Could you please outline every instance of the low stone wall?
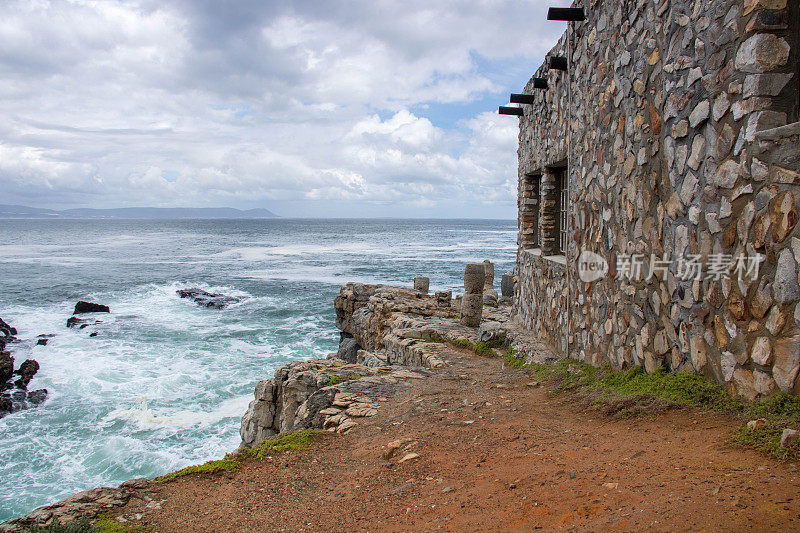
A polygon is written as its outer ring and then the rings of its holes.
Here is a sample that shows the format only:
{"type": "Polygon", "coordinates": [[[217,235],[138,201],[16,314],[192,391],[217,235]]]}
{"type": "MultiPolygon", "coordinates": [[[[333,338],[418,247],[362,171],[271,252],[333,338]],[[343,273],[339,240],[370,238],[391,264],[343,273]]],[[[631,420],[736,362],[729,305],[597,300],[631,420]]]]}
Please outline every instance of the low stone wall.
{"type": "Polygon", "coordinates": [[[559,354],[566,355],[567,345],[563,333],[566,329],[567,317],[566,270],[565,265],[553,259],[545,258],[537,251],[521,248],[518,253],[519,281],[516,285],[514,301],[514,314],[519,323],[550,344],[559,354]]]}

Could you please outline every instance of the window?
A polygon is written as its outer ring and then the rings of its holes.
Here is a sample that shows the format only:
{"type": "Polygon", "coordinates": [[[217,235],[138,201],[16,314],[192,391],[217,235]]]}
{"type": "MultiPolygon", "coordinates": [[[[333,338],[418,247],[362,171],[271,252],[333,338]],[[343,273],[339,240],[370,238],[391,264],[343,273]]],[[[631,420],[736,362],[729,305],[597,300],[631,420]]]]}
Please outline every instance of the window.
{"type": "Polygon", "coordinates": [[[556,178],[557,219],[558,235],[558,249],[559,253],[566,255],[568,241],[567,237],[568,231],[568,186],[564,169],[560,169],[556,178]]]}
{"type": "Polygon", "coordinates": [[[520,213],[520,225],[522,236],[523,247],[532,248],[540,247],[539,226],[540,190],[541,175],[535,174],[530,174],[525,176],[521,198],[520,213]]]}

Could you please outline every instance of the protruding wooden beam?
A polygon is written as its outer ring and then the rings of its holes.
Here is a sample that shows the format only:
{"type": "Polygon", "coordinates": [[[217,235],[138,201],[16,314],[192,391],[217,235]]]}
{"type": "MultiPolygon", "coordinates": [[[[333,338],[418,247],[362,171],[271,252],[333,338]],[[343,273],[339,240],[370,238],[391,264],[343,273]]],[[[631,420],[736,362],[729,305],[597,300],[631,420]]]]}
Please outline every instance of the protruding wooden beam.
{"type": "Polygon", "coordinates": [[[548,13],[547,20],[556,21],[584,21],[586,18],[585,12],[583,8],[568,8],[550,7],[548,13]]]}
{"type": "Polygon", "coordinates": [[[534,95],[512,93],[509,100],[511,103],[524,104],[534,104],[534,95]]]}
{"type": "Polygon", "coordinates": [[[523,116],[523,111],[520,107],[515,107],[499,106],[499,114],[504,115],[508,115],[523,116]]]}
{"type": "Polygon", "coordinates": [[[566,57],[562,56],[554,56],[549,58],[549,70],[555,70],[568,71],[568,62],[566,57]]]}

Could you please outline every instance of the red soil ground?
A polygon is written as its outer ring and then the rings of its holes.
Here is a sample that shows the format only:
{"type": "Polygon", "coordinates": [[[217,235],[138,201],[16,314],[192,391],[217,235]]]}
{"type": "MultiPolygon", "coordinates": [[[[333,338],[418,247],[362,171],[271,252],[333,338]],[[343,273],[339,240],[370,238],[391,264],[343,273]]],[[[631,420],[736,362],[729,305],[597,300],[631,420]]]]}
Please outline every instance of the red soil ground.
{"type": "Polygon", "coordinates": [[[167,484],[152,484],[116,514],[156,532],[186,531],[489,531],[783,531],[800,529],[800,480],[795,463],[782,463],[729,443],[735,420],[686,408],[630,420],[611,419],[564,396],[551,396],[545,387],[530,386],[531,376],[505,367],[502,361],[460,354],[460,364],[431,379],[415,380],[412,386],[382,405],[377,416],[363,420],[346,435],[315,433],[310,449],[284,452],[266,460],[248,459],[239,472],[184,477],[167,484]],[[405,438],[414,443],[389,460],[381,457],[389,442],[405,438]],[[418,454],[418,458],[397,462],[408,453],[418,454]]]}

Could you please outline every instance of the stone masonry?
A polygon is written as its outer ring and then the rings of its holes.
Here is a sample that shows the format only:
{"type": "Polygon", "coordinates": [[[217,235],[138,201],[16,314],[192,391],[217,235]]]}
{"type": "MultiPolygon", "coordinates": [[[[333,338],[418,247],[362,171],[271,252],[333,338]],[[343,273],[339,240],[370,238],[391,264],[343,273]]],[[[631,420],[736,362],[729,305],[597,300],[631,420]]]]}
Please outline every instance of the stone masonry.
{"type": "Polygon", "coordinates": [[[643,364],[648,372],[660,368],[701,373],[750,398],[800,390],[800,306],[800,231],[797,227],[800,186],[800,125],[798,121],[799,9],[797,0],[578,0],[572,5],[584,8],[588,20],[571,25],[547,56],[569,56],[570,72],[548,69],[549,60],[533,76],[548,79],[548,89],[534,89],[533,78],[522,92],[535,96],[533,105],[523,105],[519,137],[519,225],[515,319],[552,345],[562,355],[599,364],[607,361],[617,368],[643,364]],[[756,276],[710,276],[708,264],[764,255],[756,276]],[[606,258],[610,271],[604,279],[584,284],[577,274],[577,258],[585,250],[606,258]],[[564,170],[568,177],[567,252],[558,248],[556,178],[564,170]],[[706,267],[698,277],[679,270],[679,258],[692,258],[706,267]],[[622,258],[644,257],[641,273],[622,271],[622,258]]]}

